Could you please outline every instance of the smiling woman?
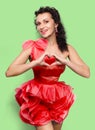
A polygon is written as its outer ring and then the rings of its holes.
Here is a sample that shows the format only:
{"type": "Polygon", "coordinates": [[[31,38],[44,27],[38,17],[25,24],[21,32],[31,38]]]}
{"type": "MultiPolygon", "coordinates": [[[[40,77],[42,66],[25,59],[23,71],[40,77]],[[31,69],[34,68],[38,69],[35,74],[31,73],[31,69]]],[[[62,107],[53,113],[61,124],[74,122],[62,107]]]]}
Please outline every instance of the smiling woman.
{"type": "Polygon", "coordinates": [[[68,85],[63,81],[58,81],[58,80],[60,76],[65,70],[66,66],[79,75],[84,77],[89,78],[90,74],[90,72],[89,68],[80,57],[76,51],[72,46],[67,44],[66,40],[66,36],[64,28],[61,22],[60,16],[58,11],[54,8],[50,7],[42,7],[37,11],[35,13],[36,17],[35,22],[36,27],[41,36],[42,37],[34,41],[33,40],[29,40],[24,43],[22,47],[22,51],[19,56],[15,59],[9,67],[6,72],[7,77],[20,75],[21,74],[31,69],[32,67],[34,74],[34,79],[30,79],[32,80],[26,82],[16,89],[16,93],[15,95],[16,99],[20,106],[20,116],[23,121],[30,124],[35,126],[37,130],[61,130],[62,124],[68,113],[71,107],[74,102],[75,98],[72,87],[68,85]],[[26,64],[27,60],[30,60],[30,62],[26,64]]]}

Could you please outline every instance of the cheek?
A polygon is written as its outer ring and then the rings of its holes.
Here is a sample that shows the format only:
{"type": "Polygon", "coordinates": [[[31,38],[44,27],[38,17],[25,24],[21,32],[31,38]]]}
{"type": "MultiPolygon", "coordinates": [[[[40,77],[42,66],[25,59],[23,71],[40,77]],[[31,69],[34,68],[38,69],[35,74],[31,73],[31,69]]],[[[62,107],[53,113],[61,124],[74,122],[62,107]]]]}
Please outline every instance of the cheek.
{"type": "Polygon", "coordinates": [[[50,29],[51,29],[52,33],[53,32],[55,31],[55,27],[52,25],[50,29]]]}
{"type": "Polygon", "coordinates": [[[53,31],[55,30],[55,26],[56,25],[52,24],[50,26],[53,31]]]}
{"type": "Polygon", "coordinates": [[[39,27],[36,27],[36,29],[39,33],[39,27]]]}

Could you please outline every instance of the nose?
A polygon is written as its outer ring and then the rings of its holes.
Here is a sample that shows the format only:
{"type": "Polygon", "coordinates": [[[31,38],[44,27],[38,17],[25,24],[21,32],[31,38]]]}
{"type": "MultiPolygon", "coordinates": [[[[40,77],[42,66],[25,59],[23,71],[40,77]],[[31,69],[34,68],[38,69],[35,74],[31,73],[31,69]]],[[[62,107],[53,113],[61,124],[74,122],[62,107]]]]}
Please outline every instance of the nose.
{"type": "Polygon", "coordinates": [[[45,26],[43,23],[41,23],[39,29],[42,30],[45,26]]]}

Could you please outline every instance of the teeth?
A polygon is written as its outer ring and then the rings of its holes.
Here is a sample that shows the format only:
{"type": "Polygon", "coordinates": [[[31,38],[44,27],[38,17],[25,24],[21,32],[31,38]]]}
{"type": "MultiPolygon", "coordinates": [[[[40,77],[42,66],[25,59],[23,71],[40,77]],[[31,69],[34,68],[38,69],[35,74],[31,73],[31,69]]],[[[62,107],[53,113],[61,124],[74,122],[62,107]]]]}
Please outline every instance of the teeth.
{"type": "Polygon", "coordinates": [[[47,30],[43,30],[45,31],[40,31],[43,33],[47,32],[47,30]]]}

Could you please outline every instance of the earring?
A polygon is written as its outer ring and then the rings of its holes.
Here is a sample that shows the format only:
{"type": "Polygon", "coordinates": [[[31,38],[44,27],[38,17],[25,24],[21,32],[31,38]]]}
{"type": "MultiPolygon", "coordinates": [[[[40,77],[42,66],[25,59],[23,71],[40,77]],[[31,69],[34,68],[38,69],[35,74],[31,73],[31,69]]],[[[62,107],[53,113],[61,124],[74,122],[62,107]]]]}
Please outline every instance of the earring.
{"type": "Polygon", "coordinates": [[[55,32],[58,33],[57,27],[55,27],[55,32]]]}

